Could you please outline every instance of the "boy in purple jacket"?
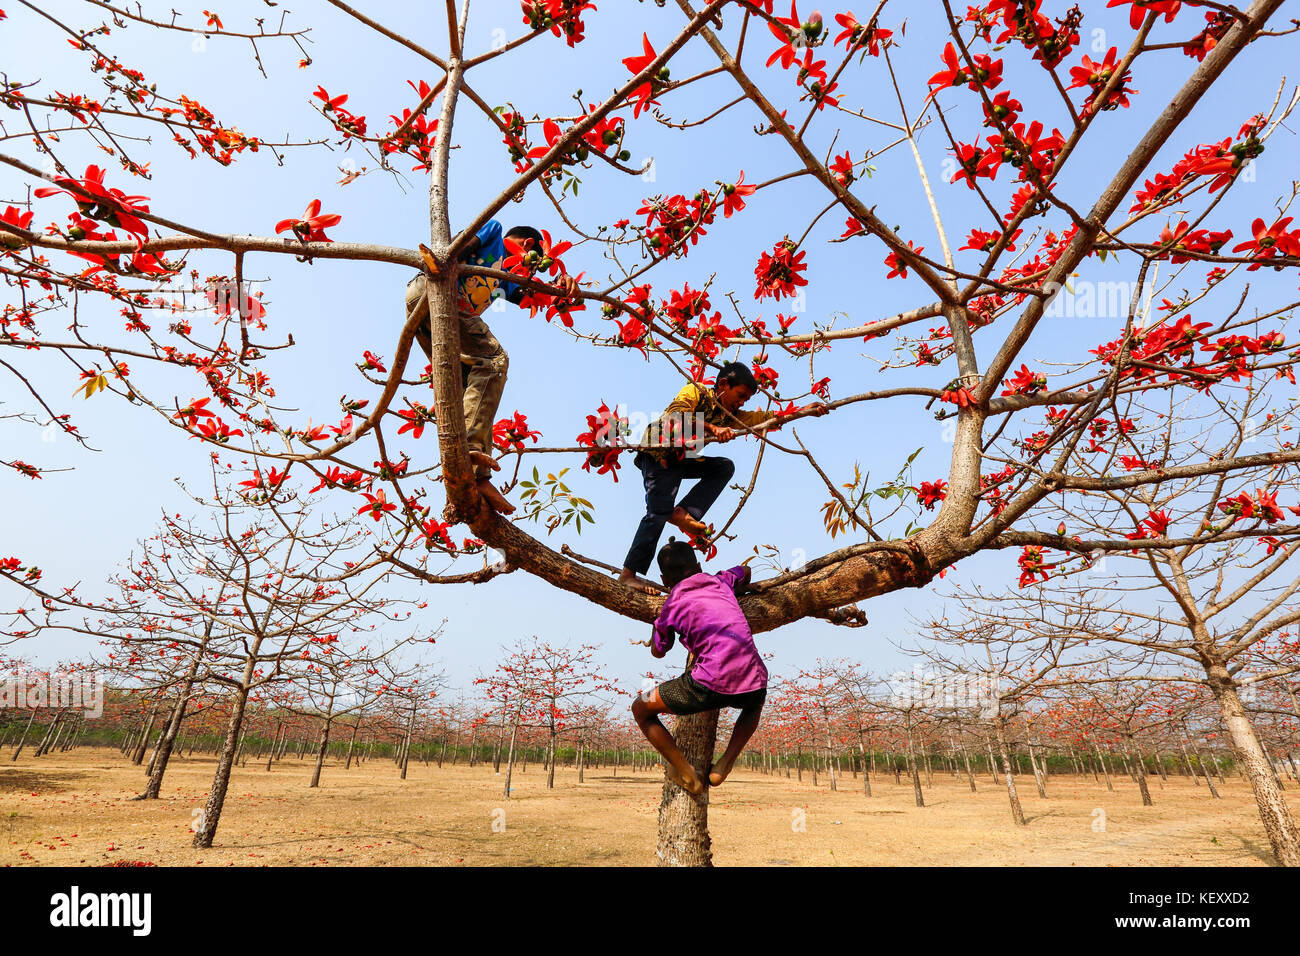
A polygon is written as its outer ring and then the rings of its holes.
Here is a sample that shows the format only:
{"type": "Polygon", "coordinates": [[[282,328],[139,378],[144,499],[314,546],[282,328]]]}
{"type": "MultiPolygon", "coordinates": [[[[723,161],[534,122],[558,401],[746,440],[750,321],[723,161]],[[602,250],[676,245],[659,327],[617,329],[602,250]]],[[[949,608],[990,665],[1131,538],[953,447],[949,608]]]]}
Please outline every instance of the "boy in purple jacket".
{"type": "Polygon", "coordinates": [[[702,793],[705,785],[657,717],[661,712],[681,716],[729,707],[741,710],[722,758],[711,766],[707,785],[721,785],[757,727],[766,695],[768,675],[736,597],[749,583],[750,569],[741,565],[714,575],[704,574],[690,544],[672,539],[657,554],[663,581],[671,591],[656,620],[650,645],[653,657],[663,658],[673,646],[675,633],[689,652],[686,673],[637,696],[631,709],[641,731],[666,760],[668,778],[694,796],[702,793]]]}

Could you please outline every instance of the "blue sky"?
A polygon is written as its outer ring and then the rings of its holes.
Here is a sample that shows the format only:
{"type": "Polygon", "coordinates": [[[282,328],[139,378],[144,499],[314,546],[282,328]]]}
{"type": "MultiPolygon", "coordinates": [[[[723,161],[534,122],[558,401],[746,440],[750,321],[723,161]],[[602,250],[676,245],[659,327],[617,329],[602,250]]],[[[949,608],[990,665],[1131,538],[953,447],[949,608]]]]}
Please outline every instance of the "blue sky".
{"type": "MultiPolygon", "coordinates": [[[[284,150],[283,166],[266,150],[226,168],[189,159],[154,128],[121,127],[155,141],[130,143],[135,159],[150,162],[151,181],[131,179],[84,138],[65,136],[60,156],[75,170],[95,162],[109,166],[109,183],[151,196],[153,212],[215,231],[264,234],[315,198],[344,218],[331,237],[412,247],[428,238],[427,178],[398,161],[399,178],[379,171],[340,187],[340,165],[375,166],[362,151],[341,149],[308,103],[318,83],[381,130],[388,115],[416,102],[405,81],[437,78],[417,57],[324,5],[294,11],[289,25],[310,26],[311,68],[298,69],[298,50],[283,39],[259,44],[270,79],[259,76],[245,41],[161,32],[137,25],[102,39],[105,47],[167,92],[196,97],[226,123],[268,140],[329,140],[331,145],[284,150]]],[[[164,512],[186,506],[173,478],[200,479],[210,450],[113,396],[72,397],[78,383],[64,362],[31,362],[33,380],[102,452],[90,454],[63,438],[0,420],[6,456],[72,470],[34,482],[0,469],[0,550],[43,566],[47,585],[95,588],[164,512]]],[[[374,396],[352,367],[365,349],[392,356],[409,270],[393,266],[252,256],[245,274],[264,279],[272,342],[292,332],[297,345],[264,360],[294,424],[337,422],[339,395],[374,396]]],[[[627,350],[593,349],[512,308],[485,315],[512,358],[501,415],[523,410],[546,444],[569,445],[601,401],[655,414],[681,384],[671,366],[627,350]]],[[[645,629],[519,572],[482,587],[401,588],[428,601],[430,620],[449,619],[436,656],[460,687],[493,666],[499,647],[534,633],[552,641],[600,642],[607,673],[632,681],[651,661],[627,642],[645,629]]],[[[627,141],[635,165],[653,156],[654,182],[592,167],[566,211],[587,225],[629,217],[647,195],[695,191],[738,176],[754,183],[795,168],[777,137],[756,137],[757,109],[742,103],[702,130],[684,131],[631,121],[627,141]]],[[[588,39],[574,50],[547,36],[470,74],[470,83],[491,104],[511,103],[527,116],[572,114],[575,90],[594,103],[627,77],[620,59],[639,53],[642,30],[661,48],[683,22],[676,7],[606,2],[588,18],[588,39]]],[[[732,290],[750,318],[789,309],[753,301],[753,263],[784,234],[799,235],[826,200],[821,189],[798,180],[758,194],[736,218],[719,220],[689,257],[650,273],[657,295],[713,279],[713,303],[734,326],[725,293],[732,290]]],[[[859,404],[797,429],[834,481],[848,481],[857,462],[883,483],[920,447],[913,482],[946,476],[950,445],[921,400],[859,404]]],[[[807,241],[810,286],[796,330],[820,321],[855,326],[934,299],[917,279],[885,281],[884,250],[876,241],[832,244],[846,217],[833,209],[807,241]]],[[[713,569],[744,559],[755,543],[777,546],[787,562],[841,545],[823,533],[819,509],[828,494],[805,463],[768,454],[755,494],[713,569]]],[[[820,658],[855,658],[882,672],[910,665],[892,645],[915,643],[906,615],[939,600],[946,582],[922,592],[905,591],[866,602],[870,627],[851,631],[808,620],[759,637],[776,673],[789,673],[820,658]]],[[[1061,181],[1060,194],[1084,209],[1196,63],[1176,50],[1140,60],[1133,108],[1104,116],[1061,181]]],[[[1252,113],[1267,110],[1295,47],[1288,38],[1259,44],[1197,108],[1148,173],[1165,170],[1193,144],[1231,137],[1252,113]]],[[[42,80],[39,89],[100,94],[80,55],[28,9],[13,6],[0,27],[9,79],[42,80]]],[[[488,122],[463,101],[457,116],[451,178],[453,226],[465,223],[511,179],[508,157],[488,122]]],[[[580,536],[547,538],[618,565],[643,509],[639,475],[628,463],[619,482],[579,474],[574,460],[545,464],[573,468],[577,490],[596,503],[596,524],[580,536]]],[[[939,247],[910,152],[902,145],[874,159],[875,173],[855,188],[880,217],[938,258],[939,247]]],[[[816,356],[817,377],[830,375],[832,397],[903,383],[945,385],[952,367],[878,374],[875,360],[895,357],[891,338],[866,344],[851,338],[816,356]]],[[[1246,235],[1254,215],[1266,216],[1295,176],[1294,140],[1283,128],[1258,164],[1256,176],[1206,225],[1246,235]]],[[[894,61],[912,116],[920,104],[944,41],[934,16],[911,16],[902,32],[902,4],[888,8],[881,24],[895,29],[894,61]]],[[[983,209],[965,186],[942,183],[946,141],[937,122],[919,133],[921,151],[955,248],[983,209]]],[[[1114,336],[1118,319],[1045,322],[1022,357],[1032,367],[1072,357],[1114,336]]],[[[1019,48],[1005,50],[1007,83],[1032,117],[1063,128],[1069,120],[1038,66],[1019,48]]],[[[808,139],[818,153],[879,149],[894,139],[891,131],[839,113],[817,119],[808,139]]],[[[896,122],[893,88],[882,60],[870,60],[840,81],[846,103],[896,122]]],[[[446,46],[440,8],[370,4],[385,24],[438,51],[446,46]]],[[[522,30],[517,2],[475,2],[467,47],[474,53],[522,30]]],[[[717,76],[663,100],[674,120],[696,120],[738,95],[731,81],[717,76]]],[[[750,70],[779,104],[801,118],[807,106],[794,103],[792,75],[761,68],[775,42],[765,30],[754,30],[745,56],[750,70]]],[[[1127,14],[1090,5],[1082,44],[1070,61],[1130,42],[1127,14]]],[[[567,239],[568,231],[540,191],[500,214],[505,224],[533,223],[567,239]]],[[[142,367],[140,384],[160,400],[201,394],[192,373],[142,367]]],[[[971,559],[947,581],[1012,582],[1016,555],[1008,552],[971,559]]],[[[969,142],[979,130],[975,95],[952,90],[941,101],[958,137],[969,142]]],[[[115,341],[125,340],[116,306],[85,299],[80,319],[115,341]]],[[[1261,307],[1286,301],[1292,281],[1260,272],[1251,279],[1261,307]]],[[[603,278],[610,267],[590,243],[565,256],[570,269],[603,278]]],[[[80,652],[72,638],[54,638],[20,652],[45,662],[80,652]]],[[[89,5],[50,2],[43,8],[82,28],[100,20],[89,5]]],[[[676,79],[715,64],[698,40],[672,68],[676,79]]],[[[248,2],[219,9],[228,30],[272,11],[248,2]]],[[[1190,37],[1201,17],[1194,9],[1155,34],[1158,42],[1190,37]]],[[[1132,280],[1135,269],[1089,260],[1082,279],[1132,280]]],[[[26,180],[9,169],[0,172],[0,205],[24,199],[26,180]]],[[[0,411],[30,408],[14,380],[0,377],[0,411]]],[[[190,259],[203,275],[232,271],[229,257],[206,254],[190,259]]],[[[37,224],[63,218],[71,204],[59,197],[38,203],[37,224]]],[[[757,449],[752,440],[727,446],[746,479],[757,449]]],[[[432,431],[404,447],[420,463],[437,455],[432,431]]],[[[580,329],[610,334],[593,308],[578,320],[580,329]]],[[[808,373],[789,359],[778,359],[784,383],[808,373]]],[[[10,140],[4,151],[39,164],[29,145],[10,140]]],[[[737,499],[733,489],[709,516],[724,521],[737,499]]],[[[1240,291],[1232,289],[1201,307],[1212,314],[1240,291]]],[[[1003,204],[1014,189],[1004,176],[991,190],[1003,204]]],[[[355,511],[354,499],[339,494],[327,507],[355,511]]],[[[977,339],[981,361],[990,359],[995,338],[977,339]]]]}

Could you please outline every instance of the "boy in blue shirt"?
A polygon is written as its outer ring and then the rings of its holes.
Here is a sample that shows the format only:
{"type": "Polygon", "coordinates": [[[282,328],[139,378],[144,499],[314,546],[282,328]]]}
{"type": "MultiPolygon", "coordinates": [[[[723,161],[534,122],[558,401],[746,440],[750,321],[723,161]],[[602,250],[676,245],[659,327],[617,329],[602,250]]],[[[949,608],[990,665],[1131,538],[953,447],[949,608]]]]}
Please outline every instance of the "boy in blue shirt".
{"type": "MultiPolygon", "coordinates": [[[[476,275],[461,275],[459,282],[460,297],[458,308],[463,388],[463,410],[470,458],[475,467],[478,490],[490,507],[501,514],[510,515],[515,509],[490,481],[490,472],[501,469],[492,456],[493,427],[507,377],[508,354],[480,316],[497,297],[518,305],[527,291],[514,283],[476,275]]],[[[497,220],[488,220],[460,256],[463,264],[500,269],[510,252],[505,240],[524,251],[541,248],[542,234],[532,226],[514,226],[506,232],[497,220]]],[[[431,358],[431,330],[423,272],[412,279],[406,289],[407,318],[418,312],[421,318],[415,338],[431,358]]],[[[571,296],[578,294],[576,280],[563,274],[553,282],[571,296]]]]}

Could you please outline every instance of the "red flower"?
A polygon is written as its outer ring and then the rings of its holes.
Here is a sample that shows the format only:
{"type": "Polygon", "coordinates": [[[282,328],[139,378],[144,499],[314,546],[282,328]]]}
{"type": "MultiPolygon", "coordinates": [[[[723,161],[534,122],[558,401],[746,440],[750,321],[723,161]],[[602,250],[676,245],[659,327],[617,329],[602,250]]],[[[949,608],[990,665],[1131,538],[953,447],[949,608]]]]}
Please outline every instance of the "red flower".
{"type": "Polygon", "coordinates": [[[1130,20],[1131,27],[1136,30],[1141,26],[1147,13],[1164,14],[1166,23],[1173,22],[1181,5],[1180,0],[1109,0],[1107,7],[1115,7],[1131,3],[1130,20]]]}
{"type": "MultiPolygon", "coordinates": [[[[1111,81],[1118,66],[1117,58],[1118,54],[1117,48],[1111,47],[1102,62],[1095,62],[1085,55],[1082,59],[1080,66],[1071,68],[1072,81],[1067,89],[1087,86],[1091,88],[1091,94],[1085,102],[1082,113],[1087,117],[1097,108],[1096,99],[1111,81]]],[[[1129,96],[1140,92],[1127,87],[1132,73],[1126,71],[1119,85],[1111,93],[1105,103],[1100,104],[1100,110],[1113,110],[1121,106],[1126,108],[1130,105],[1129,96]]]]}
{"type": "Polygon", "coordinates": [[[397,430],[399,435],[411,430],[413,438],[420,439],[426,424],[437,422],[432,410],[417,402],[412,402],[412,407],[397,413],[404,420],[404,424],[397,430]]]}
{"type": "Polygon", "coordinates": [[[357,514],[364,514],[369,513],[373,520],[377,522],[381,519],[384,513],[396,510],[396,504],[387,502],[385,491],[381,489],[375,494],[363,492],[363,496],[369,501],[358,510],[357,514]]]}
{"type": "Polygon", "coordinates": [[[943,480],[938,480],[934,482],[922,482],[917,492],[919,503],[928,510],[932,510],[937,503],[946,499],[947,482],[943,480]]]}
{"type": "Polygon", "coordinates": [[[1046,550],[1040,546],[1026,546],[1018,560],[1021,571],[1018,586],[1022,588],[1034,582],[1038,578],[1046,582],[1049,576],[1048,572],[1058,565],[1042,563],[1046,550]]]}
{"type": "Polygon", "coordinates": [[[539,430],[528,430],[526,416],[516,410],[512,418],[506,418],[497,422],[493,431],[493,439],[495,446],[507,451],[512,445],[518,450],[522,450],[526,440],[531,439],[536,443],[541,434],[539,430]]]}
{"type": "MultiPolygon", "coordinates": [[[[891,269],[887,275],[887,279],[891,279],[897,277],[907,278],[907,271],[908,267],[907,263],[901,260],[897,252],[891,252],[884,260],[885,264],[891,269]]],[[[908,240],[908,247],[918,254],[924,251],[924,247],[914,248],[911,240],[908,240]]]]}
{"type": "MultiPolygon", "coordinates": [[[[647,34],[643,33],[643,54],[638,57],[629,57],[622,60],[624,66],[634,75],[638,74],[651,64],[658,56],[650,42],[647,34]]],[[[647,81],[632,91],[631,96],[636,102],[634,109],[634,118],[638,117],[640,113],[655,101],[653,98],[656,92],[654,81],[647,81]]],[[[667,81],[667,68],[665,67],[656,78],[662,81],[667,81]]]]}
{"type": "Polygon", "coordinates": [[[1042,373],[1031,373],[1025,364],[1022,364],[1021,369],[1006,383],[1010,386],[1002,392],[1003,396],[1015,394],[1033,394],[1046,388],[1046,376],[1042,373]]]}
{"type": "Polygon", "coordinates": [[[278,222],[274,230],[277,234],[290,229],[304,242],[332,242],[322,231],[341,222],[341,216],[336,214],[320,215],[321,201],[315,198],[307,206],[302,219],[285,219],[278,222]]]}
{"type": "Polygon", "coordinates": [[[729,218],[735,212],[745,208],[745,197],[753,194],[757,187],[753,185],[744,185],[744,171],[742,170],[736,183],[723,185],[724,201],[724,218],[729,218]]]}
{"type": "Polygon", "coordinates": [[[803,260],[806,254],[802,252],[794,253],[798,245],[787,237],[775,244],[771,253],[763,253],[755,269],[757,283],[755,297],[759,302],[770,296],[779,301],[782,297],[795,295],[797,286],[805,286],[809,282],[800,274],[807,268],[803,260]]]}
{"type": "Polygon", "coordinates": [[[1263,261],[1272,258],[1279,253],[1290,256],[1300,256],[1300,228],[1288,234],[1286,227],[1292,222],[1294,217],[1287,217],[1278,220],[1272,225],[1266,227],[1263,218],[1257,218],[1252,225],[1253,238],[1233,246],[1233,252],[1251,250],[1253,256],[1257,261],[1249,267],[1248,271],[1257,270],[1263,261]]]}
{"type": "Polygon", "coordinates": [[[1003,63],[1000,59],[995,61],[985,54],[976,54],[972,58],[975,68],[975,74],[967,73],[952,43],[948,41],[943,52],[943,60],[948,69],[934,74],[927,82],[929,86],[939,89],[967,85],[973,90],[978,90],[981,86],[990,89],[1001,84],[1003,63]]]}
{"type": "Polygon", "coordinates": [[[838,156],[828,167],[837,182],[842,186],[847,187],[855,178],[854,169],[855,165],[847,151],[843,156],[838,156]]]}

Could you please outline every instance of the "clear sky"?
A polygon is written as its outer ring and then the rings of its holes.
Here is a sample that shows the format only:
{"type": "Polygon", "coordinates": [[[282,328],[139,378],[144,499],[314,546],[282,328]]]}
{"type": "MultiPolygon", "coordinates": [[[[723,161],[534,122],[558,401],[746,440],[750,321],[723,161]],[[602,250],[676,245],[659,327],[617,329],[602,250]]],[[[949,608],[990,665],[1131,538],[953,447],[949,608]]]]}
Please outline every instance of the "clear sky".
{"type": "MultiPolygon", "coordinates": [[[[330,237],[411,247],[428,238],[427,179],[402,162],[341,187],[341,169],[376,166],[362,150],[344,148],[309,103],[318,83],[382,131],[389,115],[418,102],[405,81],[437,78],[418,57],[323,4],[295,7],[288,25],[309,28],[310,68],[298,68],[299,52],[287,39],[258,44],[269,78],[259,75],[246,41],[215,36],[206,41],[135,25],[100,40],[164,91],[196,97],[227,124],[267,140],[326,140],[329,144],[242,156],[230,169],[184,156],[155,125],[117,127],[153,141],[123,141],[153,177],[133,180],[82,136],[66,135],[60,155],[71,168],[106,164],[110,183],[149,196],[154,213],[219,232],[265,234],[316,198],[343,218],[330,237]]],[[[73,397],[77,382],[64,361],[23,358],[35,382],[101,451],[91,454],[60,436],[0,419],[4,456],[71,470],[34,482],[0,468],[0,551],[40,565],[51,588],[80,581],[89,595],[161,514],[185,507],[172,479],[201,480],[210,450],[114,396],[73,397]]],[[[270,342],[294,334],[295,348],[269,354],[264,364],[295,424],[338,422],[339,395],[375,397],[353,367],[366,348],[389,359],[403,316],[404,267],[250,255],[245,274],[265,280],[270,342]]],[[[681,384],[671,365],[630,350],[593,349],[514,308],[485,314],[512,359],[502,416],[520,409],[549,445],[570,445],[601,401],[655,415],[681,384]]],[[[628,644],[646,629],[519,572],[480,587],[401,587],[429,601],[429,620],[449,619],[436,656],[460,687],[493,666],[500,646],[534,633],[551,641],[600,642],[607,673],[630,681],[650,663],[644,649],[628,644]]],[[[757,110],[743,102],[704,128],[685,131],[629,119],[633,166],[653,156],[653,181],[590,168],[568,214],[589,226],[633,216],[642,199],[736,180],[760,181],[796,168],[779,138],[756,136],[757,110]]],[[[527,116],[572,114],[576,90],[591,104],[627,77],[621,59],[639,53],[642,30],[660,48],[684,22],[676,6],[606,0],[588,18],[588,39],[574,50],[547,36],[470,74],[472,86],[492,105],[511,104],[527,116]]],[[[798,180],[758,194],[740,215],[718,220],[688,258],[653,270],[655,294],[712,280],[713,302],[731,326],[730,290],[751,319],[790,309],[753,300],[753,264],[785,233],[798,237],[827,200],[822,189],[798,180]]],[[[884,483],[920,447],[911,483],[947,476],[950,444],[921,399],[857,404],[796,429],[837,483],[850,480],[855,462],[884,483]]],[[[1016,554],[1006,552],[973,559],[924,592],[906,591],[865,602],[871,626],[856,631],[807,620],[758,638],[778,674],[821,658],[857,658],[881,673],[910,665],[893,645],[914,643],[907,614],[930,605],[955,581],[1014,582],[1016,554]]],[[[857,325],[934,299],[917,279],[887,281],[879,242],[827,243],[843,231],[845,214],[832,209],[807,239],[809,287],[796,331],[820,324],[857,325]]],[[[778,547],[786,563],[837,547],[822,530],[820,507],[829,496],[805,462],[768,454],[754,495],[712,569],[740,562],[757,543],[778,547]]],[[[1057,192],[1084,210],[1196,63],[1171,49],[1141,60],[1132,108],[1106,115],[1074,159],[1057,192]]],[[[1232,136],[1252,114],[1268,110],[1295,49],[1290,38],[1262,42],[1234,66],[1147,172],[1164,171],[1191,146],[1232,136]]],[[[0,33],[8,79],[41,80],[38,89],[101,95],[83,57],[31,9],[9,5],[0,33]]],[[[578,459],[545,462],[548,469],[570,466],[577,490],[595,502],[596,525],[582,533],[529,531],[618,565],[643,509],[639,475],[627,462],[619,482],[579,473],[578,459]]],[[[451,176],[453,228],[465,223],[511,179],[510,163],[498,135],[467,101],[458,110],[451,176]]],[[[937,258],[939,246],[909,150],[903,145],[874,158],[875,173],[854,188],[882,218],[937,258]]],[[[878,374],[878,361],[896,359],[894,338],[840,341],[816,358],[816,377],[830,375],[832,398],[905,382],[941,387],[955,374],[950,366],[878,374]]],[[[894,61],[911,116],[920,106],[944,45],[934,7],[895,3],[881,21],[895,31],[894,61]]],[[[1297,174],[1293,134],[1284,128],[1230,202],[1206,225],[1247,235],[1254,215],[1268,215],[1297,174]]],[[[1113,337],[1123,320],[1113,317],[1045,322],[1022,358],[1045,369],[1113,337]]],[[[936,122],[919,132],[920,149],[955,247],[983,208],[966,186],[943,183],[947,141],[936,122]]],[[[1040,66],[1017,46],[1005,49],[1006,85],[1048,128],[1069,123],[1040,66]]],[[[878,150],[895,140],[893,130],[830,112],[816,120],[808,139],[818,154],[878,150]]],[[[841,78],[845,104],[897,123],[899,110],[883,60],[869,60],[841,78]]],[[[446,47],[440,5],[369,4],[364,7],[397,31],[440,51],[446,47]]],[[[466,46],[475,53],[523,30],[517,2],[476,0],[466,46]]],[[[663,110],[677,121],[698,120],[738,95],[732,81],[716,76],[663,99],[663,110]]],[[[1069,62],[1130,42],[1127,13],[1088,3],[1083,42],[1069,62]]],[[[793,100],[793,74],[760,67],[776,43],[765,30],[753,30],[745,57],[750,69],[793,118],[807,109],[793,100]]],[[[571,237],[547,199],[536,190],[500,217],[571,237]]],[[[145,369],[142,385],[159,399],[203,395],[191,372],[145,369]]],[[[941,98],[958,138],[970,142],[980,130],[977,98],[952,90],[941,98]]],[[[125,341],[117,306],[84,298],[79,319],[109,339],[125,341]]],[[[599,247],[587,243],[565,256],[570,269],[603,278],[611,271],[599,247]]],[[[54,1],[41,6],[69,24],[89,28],[103,13],[88,4],[54,1]]],[[[281,10],[245,2],[217,10],[231,31],[281,10]]],[[[1250,280],[1265,306],[1284,301],[1293,281],[1264,271],[1250,280]]],[[[679,79],[714,65],[707,47],[695,40],[671,70],[679,79]]],[[[74,638],[55,638],[19,652],[43,662],[80,653],[74,638]]],[[[1087,262],[1083,279],[1131,281],[1136,272],[1111,262],[1087,262]]],[[[7,168],[0,172],[0,206],[26,198],[26,178],[7,168]]],[[[0,376],[0,413],[31,408],[16,380],[0,376]]],[[[1202,20],[1195,10],[1155,33],[1159,42],[1189,37],[1202,20]]],[[[190,260],[202,275],[233,271],[229,257],[203,253],[190,260]]],[[[63,197],[38,202],[37,226],[65,216],[71,204],[63,197]]],[[[750,439],[726,447],[746,478],[757,450],[750,439]]],[[[419,463],[437,455],[432,429],[405,447],[419,463]]],[[[577,321],[583,331],[614,332],[592,308],[577,321]]],[[[5,140],[3,151],[40,164],[27,141],[5,140]]],[[[774,361],[785,383],[808,373],[789,358],[774,361]]],[[[1239,287],[1200,307],[1210,313],[1234,305],[1239,287]]],[[[732,489],[709,516],[723,521],[738,499],[732,489]]],[[[327,507],[355,511],[358,501],[339,493],[327,507]]],[[[1004,203],[1014,187],[1002,176],[991,191],[1004,203]]],[[[201,22],[197,5],[180,4],[191,26],[201,22]]],[[[992,355],[993,338],[976,339],[982,361],[992,355]]],[[[19,114],[5,113],[6,133],[18,132],[19,114]]],[[[829,43],[818,56],[838,64],[829,43]]],[[[169,5],[144,4],[160,16],[169,5]]]]}

